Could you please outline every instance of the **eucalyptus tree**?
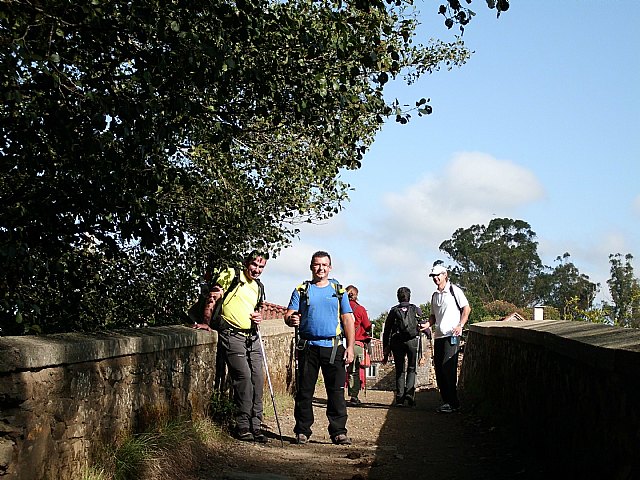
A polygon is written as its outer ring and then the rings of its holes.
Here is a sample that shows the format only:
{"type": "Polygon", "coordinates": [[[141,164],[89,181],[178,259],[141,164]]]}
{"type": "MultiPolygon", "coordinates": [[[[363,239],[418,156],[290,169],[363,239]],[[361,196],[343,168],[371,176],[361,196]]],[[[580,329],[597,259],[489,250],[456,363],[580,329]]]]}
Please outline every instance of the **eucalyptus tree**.
{"type": "Polygon", "coordinates": [[[640,328],[640,282],[634,275],[634,270],[632,264],[633,256],[628,253],[624,257],[619,253],[609,255],[610,269],[611,277],[607,280],[613,304],[611,305],[612,315],[616,324],[623,326],[630,326],[636,328],[640,328]]]}
{"type": "Polygon", "coordinates": [[[497,300],[503,300],[521,307],[530,305],[535,299],[534,280],[544,267],[537,253],[536,235],[527,222],[505,218],[495,218],[487,225],[474,225],[465,229],[461,228],[455,231],[451,239],[442,242],[439,248],[449,256],[456,264],[452,269],[452,277],[466,288],[475,297],[485,304],[497,300]]]}
{"type": "MultiPolygon", "coordinates": [[[[256,248],[275,255],[297,235],[300,222],[315,222],[336,214],[346,200],[350,186],[341,180],[340,171],[359,168],[365,152],[387,117],[405,124],[412,116],[430,114],[429,101],[420,98],[409,108],[383,97],[384,88],[392,78],[411,83],[424,74],[463,64],[470,54],[459,39],[449,43],[435,40],[425,45],[414,42],[418,15],[410,0],[345,2],[338,0],[202,0],[180,1],[143,0],[41,1],[15,0],[3,3],[0,12],[0,79],[3,95],[0,131],[0,284],[0,314],[6,333],[45,332],[125,325],[176,322],[187,301],[195,276],[209,265],[235,261],[238,254],[256,248]]],[[[449,1],[442,15],[463,27],[470,17],[468,8],[449,1]]]]}
{"type": "Polygon", "coordinates": [[[585,312],[591,310],[600,285],[590,281],[589,276],[579,272],[578,268],[571,262],[569,252],[556,258],[557,265],[552,269],[546,269],[536,278],[535,285],[538,300],[546,306],[553,307],[563,313],[563,317],[574,320],[579,318],[574,318],[578,312],[585,312]]]}

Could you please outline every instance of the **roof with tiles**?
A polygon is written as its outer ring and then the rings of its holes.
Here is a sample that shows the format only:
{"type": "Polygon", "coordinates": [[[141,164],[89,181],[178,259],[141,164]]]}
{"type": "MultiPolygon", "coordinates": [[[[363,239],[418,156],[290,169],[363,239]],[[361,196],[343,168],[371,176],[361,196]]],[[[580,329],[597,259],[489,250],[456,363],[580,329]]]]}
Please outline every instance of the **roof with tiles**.
{"type": "Polygon", "coordinates": [[[264,320],[279,319],[284,319],[284,315],[287,309],[282,306],[267,302],[264,302],[262,305],[261,312],[264,320]]]}
{"type": "Polygon", "coordinates": [[[525,321],[525,317],[524,319],[519,313],[515,312],[512,313],[500,319],[502,321],[516,320],[517,321],[525,321]]]}

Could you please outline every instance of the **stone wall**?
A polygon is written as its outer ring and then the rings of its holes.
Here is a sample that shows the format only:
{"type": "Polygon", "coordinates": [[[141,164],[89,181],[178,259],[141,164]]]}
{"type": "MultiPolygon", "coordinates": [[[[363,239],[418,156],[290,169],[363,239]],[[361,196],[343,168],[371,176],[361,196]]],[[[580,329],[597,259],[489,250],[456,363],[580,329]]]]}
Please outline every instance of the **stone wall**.
{"type": "Polygon", "coordinates": [[[471,325],[459,382],[464,405],[510,429],[521,444],[525,454],[540,466],[568,478],[640,478],[640,331],[580,322],[552,321],[490,322],[471,325]]]}
{"type": "MultiPolygon", "coordinates": [[[[0,337],[0,479],[48,479],[77,478],[81,469],[93,459],[102,444],[111,444],[130,433],[144,428],[146,421],[161,416],[187,415],[193,418],[206,414],[215,376],[217,335],[183,326],[172,326],[96,335],[69,334],[34,337],[0,337]]],[[[291,384],[291,361],[289,355],[293,330],[274,320],[265,322],[262,330],[274,390],[285,391],[291,384]]]]}

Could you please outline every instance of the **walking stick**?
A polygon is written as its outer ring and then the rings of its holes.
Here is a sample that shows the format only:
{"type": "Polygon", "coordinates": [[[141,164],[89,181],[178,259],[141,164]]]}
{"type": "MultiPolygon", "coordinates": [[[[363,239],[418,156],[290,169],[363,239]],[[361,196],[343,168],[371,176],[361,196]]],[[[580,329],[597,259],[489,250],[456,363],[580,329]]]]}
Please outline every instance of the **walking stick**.
{"type": "Polygon", "coordinates": [[[298,377],[299,373],[299,361],[298,357],[299,351],[298,352],[299,338],[299,327],[295,325],[294,330],[294,371],[295,379],[294,377],[295,392],[297,396],[299,389],[299,381],[298,377]]]}
{"type": "Polygon", "coordinates": [[[258,336],[264,365],[267,378],[268,384],[274,410],[274,414],[276,419],[279,435],[281,442],[281,446],[284,447],[284,444],[280,424],[277,413],[276,404],[272,385],[269,372],[267,359],[261,334],[259,327],[256,328],[258,336]]]}

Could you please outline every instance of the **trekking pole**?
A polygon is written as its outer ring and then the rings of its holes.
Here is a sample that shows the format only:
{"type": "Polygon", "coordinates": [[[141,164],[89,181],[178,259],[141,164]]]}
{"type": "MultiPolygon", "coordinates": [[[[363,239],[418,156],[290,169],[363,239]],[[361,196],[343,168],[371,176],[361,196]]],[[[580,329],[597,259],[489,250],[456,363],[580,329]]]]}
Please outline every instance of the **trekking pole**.
{"type": "Polygon", "coordinates": [[[274,410],[274,414],[275,416],[282,448],[284,445],[280,423],[278,418],[275,399],[272,385],[269,372],[267,359],[261,334],[259,327],[255,327],[258,335],[266,376],[274,410]]]}
{"type": "Polygon", "coordinates": [[[294,373],[295,377],[294,379],[295,393],[297,396],[299,389],[299,384],[298,386],[299,378],[298,380],[299,370],[299,361],[298,357],[299,353],[298,347],[299,343],[299,327],[295,325],[294,330],[294,373]]]}

